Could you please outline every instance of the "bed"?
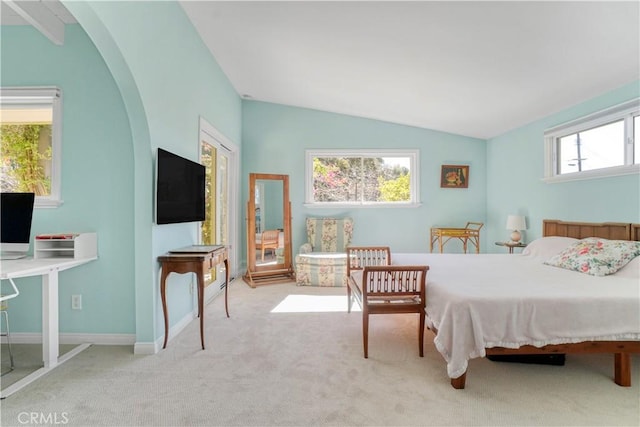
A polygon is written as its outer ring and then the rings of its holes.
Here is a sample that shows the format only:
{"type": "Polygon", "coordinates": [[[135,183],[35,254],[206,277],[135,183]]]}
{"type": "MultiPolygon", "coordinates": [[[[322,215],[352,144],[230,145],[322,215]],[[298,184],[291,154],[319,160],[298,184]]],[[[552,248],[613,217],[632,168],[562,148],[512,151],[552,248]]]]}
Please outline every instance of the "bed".
{"type": "Polygon", "coordinates": [[[627,240],[640,241],[640,225],[624,223],[580,223],[547,220],[543,221],[543,238],[533,241],[522,254],[482,254],[476,255],[454,254],[396,254],[394,264],[430,265],[426,294],[427,325],[435,334],[434,344],[447,363],[447,372],[455,389],[465,388],[467,368],[469,359],[491,355],[581,353],[614,353],[614,381],[621,386],[631,386],[631,353],[640,353],[640,256],[636,258],[616,273],[600,277],[543,264],[555,254],[581,239],[595,237],[611,240],[627,240]]]}

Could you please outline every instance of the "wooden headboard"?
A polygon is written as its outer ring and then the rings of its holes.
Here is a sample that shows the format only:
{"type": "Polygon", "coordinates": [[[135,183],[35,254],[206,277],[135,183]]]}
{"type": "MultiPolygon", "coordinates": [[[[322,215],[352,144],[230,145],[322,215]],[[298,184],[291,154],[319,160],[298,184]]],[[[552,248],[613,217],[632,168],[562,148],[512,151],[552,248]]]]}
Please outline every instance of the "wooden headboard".
{"type": "Polygon", "coordinates": [[[640,241],[640,224],[620,223],[608,222],[602,223],[571,222],[555,220],[543,220],[543,236],[557,236],[570,237],[580,239],[588,237],[598,237],[613,240],[631,240],[640,241]]]}

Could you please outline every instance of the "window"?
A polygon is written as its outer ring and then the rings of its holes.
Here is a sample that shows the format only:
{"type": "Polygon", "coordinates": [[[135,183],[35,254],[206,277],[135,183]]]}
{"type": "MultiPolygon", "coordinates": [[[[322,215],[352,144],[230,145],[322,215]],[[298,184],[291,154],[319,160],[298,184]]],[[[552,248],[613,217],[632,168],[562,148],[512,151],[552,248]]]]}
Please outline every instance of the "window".
{"type": "Polygon", "coordinates": [[[61,112],[61,92],[59,88],[47,87],[43,88],[0,88],[0,114],[1,136],[0,151],[1,161],[0,166],[1,192],[34,192],[36,196],[36,207],[53,207],[61,204],[60,195],[61,112]]]}
{"type": "Polygon", "coordinates": [[[418,204],[418,184],[419,180],[418,167],[418,150],[307,150],[306,155],[306,204],[316,207],[357,206],[365,207],[398,206],[406,207],[418,204]]]}
{"type": "Polygon", "coordinates": [[[640,147],[636,146],[640,132],[640,108],[639,99],[610,108],[545,131],[545,180],[549,182],[564,181],[629,174],[640,172],[640,147]]]}

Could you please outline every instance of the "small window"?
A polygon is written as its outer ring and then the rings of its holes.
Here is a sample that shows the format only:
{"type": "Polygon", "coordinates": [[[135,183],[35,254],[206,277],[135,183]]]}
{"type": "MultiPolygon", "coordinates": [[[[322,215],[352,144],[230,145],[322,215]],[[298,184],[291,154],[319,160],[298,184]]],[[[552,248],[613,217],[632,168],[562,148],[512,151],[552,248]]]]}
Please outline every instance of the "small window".
{"type": "Polygon", "coordinates": [[[637,99],[557,127],[545,132],[546,156],[545,181],[551,182],[640,173],[639,152],[636,142],[640,133],[640,107],[637,99]]]}
{"type": "Polygon", "coordinates": [[[401,150],[397,151],[385,150],[368,151],[362,150],[308,150],[306,154],[306,203],[315,207],[358,206],[399,206],[406,207],[418,204],[418,150],[401,150]]]}
{"type": "Polygon", "coordinates": [[[32,192],[36,194],[36,207],[52,207],[60,205],[61,99],[61,91],[57,88],[1,88],[0,93],[0,115],[1,135],[0,154],[1,158],[0,171],[1,192],[32,192]]]}
{"type": "Polygon", "coordinates": [[[563,174],[625,165],[625,155],[624,120],[617,121],[559,138],[558,147],[560,163],[558,167],[561,175],[563,174]]]}

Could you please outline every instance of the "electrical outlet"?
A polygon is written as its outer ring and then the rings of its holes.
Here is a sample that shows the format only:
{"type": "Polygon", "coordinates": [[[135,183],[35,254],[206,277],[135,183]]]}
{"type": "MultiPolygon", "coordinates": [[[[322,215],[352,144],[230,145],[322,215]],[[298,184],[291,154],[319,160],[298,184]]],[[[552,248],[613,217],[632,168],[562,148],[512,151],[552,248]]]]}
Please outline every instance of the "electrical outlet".
{"type": "Polygon", "coordinates": [[[72,295],[71,300],[71,308],[75,310],[82,310],[82,296],[80,295],[72,295]]]}

